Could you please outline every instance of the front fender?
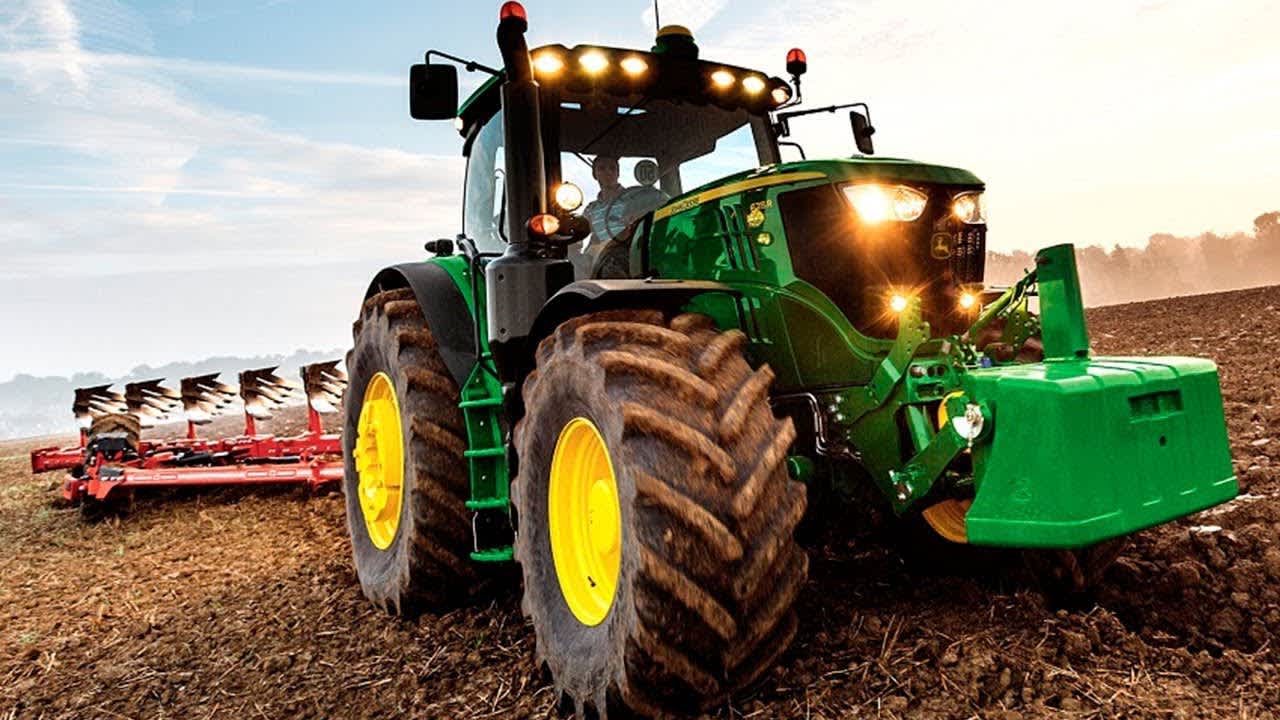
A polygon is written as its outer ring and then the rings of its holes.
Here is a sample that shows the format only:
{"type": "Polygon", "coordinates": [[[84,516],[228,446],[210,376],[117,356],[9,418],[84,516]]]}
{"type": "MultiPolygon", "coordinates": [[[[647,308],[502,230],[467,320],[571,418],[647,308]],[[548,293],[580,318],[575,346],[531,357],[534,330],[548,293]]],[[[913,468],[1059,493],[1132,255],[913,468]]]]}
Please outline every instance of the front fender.
{"type": "Polygon", "coordinates": [[[475,317],[473,311],[474,299],[469,298],[470,290],[464,280],[467,271],[465,259],[458,257],[432,258],[424,262],[403,263],[385,268],[375,276],[365,295],[366,299],[381,291],[407,287],[412,290],[438,346],[442,358],[451,376],[460,388],[465,385],[477,361],[475,317]]]}
{"type": "Polygon", "coordinates": [[[705,281],[651,279],[597,279],[577,281],[562,288],[546,303],[536,318],[530,338],[530,347],[536,347],[537,342],[551,333],[561,323],[571,318],[588,312],[633,307],[677,311],[698,296],[709,293],[740,294],[733,287],[719,282],[705,281]]]}

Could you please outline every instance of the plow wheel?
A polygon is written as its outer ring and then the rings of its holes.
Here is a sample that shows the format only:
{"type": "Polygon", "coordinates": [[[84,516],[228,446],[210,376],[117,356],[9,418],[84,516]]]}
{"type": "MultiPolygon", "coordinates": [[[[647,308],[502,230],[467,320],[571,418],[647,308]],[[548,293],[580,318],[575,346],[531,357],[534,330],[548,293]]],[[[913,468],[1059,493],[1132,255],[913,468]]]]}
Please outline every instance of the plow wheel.
{"type": "Polygon", "coordinates": [[[568,694],[581,718],[587,706],[600,715],[630,711],[650,715],[704,709],[722,701],[760,676],[789,645],[797,629],[793,603],[807,576],[808,559],[793,537],[807,504],[805,487],[787,476],[786,456],[796,434],[790,422],[774,418],[767,397],[773,374],[767,367],[752,371],[741,352],[746,339],[738,330],[719,334],[706,316],[685,314],[666,321],[661,312],[628,310],[591,314],[565,322],[538,347],[537,368],[523,385],[526,414],[514,433],[522,466],[513,490],[520,525],[514,552],[524,574],[524,611],[533,619],[539,658],[548,664],[558,691],[568,694]]]}
{"type": "Polygon", "coordinates": [[[454,601],[468,590],[474,575],[469,556],[472,541],[469,514],[464,504],[469,492],[465,435],[458,390],[438,352],[437,345],[410,289],[384,291],[366,300],[354,328],[354,346],[346,359],[350,380],[344,404],[344,490],[354,563],[364,594],[377,605],[394,614],[410,615],[454,601]]]}
{"type": "MultiPolygon", "coordinates": [[[[87,446],[104,450],[104,456],[109,455],[97,472],[111,472],[112,466],[117,466],[121,453],[137,453],[140,446],[141,423],[137,417],[129,413],[113,413],[93,418],[87,438],[87,446]]],[[[79,506],[81,517],[88,522],[96,522],[127,514],[133,507],[133,493],[127,489],[118,489],[102,501],[89,496],[82,499],[79,506]]],[[[83,473],[85,469],[81,465],[73,474],[83,473]]],[[[89,461],[96,462],[96,456],[89,461]]]]}
{"type": "Polygon", "coordinates": [[[92,420],[87,439],[90,444],[95,440],[107,436],[122,437],[131,450],[136,453],[140,444],[141,424],[137,417],[128,413],[114,413],[98,416],[92,420]]]}

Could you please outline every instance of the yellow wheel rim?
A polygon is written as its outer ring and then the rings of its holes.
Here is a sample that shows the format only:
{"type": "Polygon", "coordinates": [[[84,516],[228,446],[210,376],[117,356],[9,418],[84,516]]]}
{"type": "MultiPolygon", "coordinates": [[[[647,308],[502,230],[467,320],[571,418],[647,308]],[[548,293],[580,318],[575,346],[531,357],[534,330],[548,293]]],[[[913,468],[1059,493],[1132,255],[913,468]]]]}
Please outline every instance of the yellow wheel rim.
{"type": "MultiPolygon", "coordinates": [[[[947,499],[936,503],[923,511],[922,515],[931,528],[940,536],[953,543],[968,544],[966,515],[972,503],[972,499],[947,499]]],[[[946,407],[948,401],[955,397],[964,395],[959,391],[955,391],[945,396],[939,406],[937,414],[938,429],[942,430],[950,420],[946,407]]]]}
{"type": "Polygon", "coordinates": [[[621,557],[622,525],[615,474],[607,448],[599,431],[591,421],[577,416],[564,426],[559,436],[552,459],[548,496],[548,518],[551,546],[557,578],[567,605],[577,619],[586,626],[596,626],[606,618],[612,605],[617,585],[621,557]]]}
{"type": "Polygon", "coordinates": [[[937,415],[937,423],[939,431],[945,427],[950,418],[949,414],[946,408],[948,402],[953,398],[965,395],[960,391],[953,391],[945,396],[942,400],[938,408],[937,415]]]}
{"type": "Polygon", "coordinates": [[[397,533],[401,514],[404,465],[404,450],[400,411],[392,380],[386,373],[378,372],[366,386],[359,417],[354,455],[358,476],[358,492],[361,511],[370,540],[377,549],[384,550],[390,547],[397,533]]]}
{"type": "Polygon", "coordinates": [[[923,511],[923,517],[929,525],[938,535],[951,542],[961,544],[968,544],[966,515],[972,504],[972,500],[945,499],[931,506],[923,511]]]}

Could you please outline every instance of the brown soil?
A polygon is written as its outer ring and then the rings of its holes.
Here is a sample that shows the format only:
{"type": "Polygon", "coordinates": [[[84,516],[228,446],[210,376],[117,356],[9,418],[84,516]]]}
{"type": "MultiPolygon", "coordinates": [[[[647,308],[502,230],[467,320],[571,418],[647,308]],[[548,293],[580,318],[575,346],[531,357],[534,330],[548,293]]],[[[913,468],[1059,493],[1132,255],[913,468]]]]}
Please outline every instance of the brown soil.
{"type": "MultiPolygon", "coordinates": [[[[0,717],[184,717],[556,717],[549,680],[533,663],[533,640],[513,582],[495,584],[471,607],[409,623],[389,618],[363,600],[351,566],[340,498],[287,491],[222,491],[141,498],[125,519],[85,525],[76,510],[55,504],[57,477],[29,475],[26,452],[42,442],[0,443],[0,717]]],[[[1280,344],[1280,287],[1092,310],[1089,319],[1099,353],[1208,355],[1220,364],[1237,472],[1247,495],[1227,505],[1138,535],[1110,571],[1094,606],[1059,610],[1010,575],[948,575],[911,570],[887,544],[873,539],[833,540],[814,546],[796,645],[755,692],[716,713],[714,717],[1266,717],[1280,714],[1280,684],[1276,684],[1280,623],[1280,385],[1273,353],[1280,344]]]]}

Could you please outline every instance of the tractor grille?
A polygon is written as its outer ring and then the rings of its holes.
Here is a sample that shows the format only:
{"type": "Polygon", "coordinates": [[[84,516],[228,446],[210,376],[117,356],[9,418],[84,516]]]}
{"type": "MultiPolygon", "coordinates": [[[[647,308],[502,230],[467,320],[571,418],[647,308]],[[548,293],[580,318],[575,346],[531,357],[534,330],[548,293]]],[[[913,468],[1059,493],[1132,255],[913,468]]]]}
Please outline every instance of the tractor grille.
{"type": "Polygon", "coordinates": [[[961,287],[982,282],[985,265],[985,225],[967,225],[952,215],[951,206],[954,193],[978,188],[950,186],[918,187],[929,195],[924,215],[911,223],[886,223],[873,227],[861,226],[836,186],[821,186],[784,193],[778,197],[795,274],[815,286],[837,304],[859,331],[874,337],[891,338],[897,334],[897,317],[886,311],[888,293],[907,289],[921,297],[924,315],[936,337],[961,332],[973,321],[972,314],[959,311],[961,287]]]}
{"type": "Polygon", "coordinates": [[[984,277],[986,256],[985,247],[986,226],[969,226],[956,232],[951,259],[951,270],[954,278],[962,284],[981,283],[984,277]]]}

